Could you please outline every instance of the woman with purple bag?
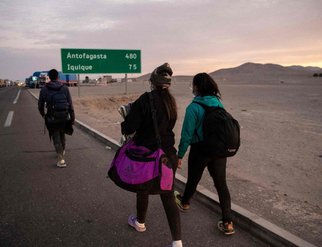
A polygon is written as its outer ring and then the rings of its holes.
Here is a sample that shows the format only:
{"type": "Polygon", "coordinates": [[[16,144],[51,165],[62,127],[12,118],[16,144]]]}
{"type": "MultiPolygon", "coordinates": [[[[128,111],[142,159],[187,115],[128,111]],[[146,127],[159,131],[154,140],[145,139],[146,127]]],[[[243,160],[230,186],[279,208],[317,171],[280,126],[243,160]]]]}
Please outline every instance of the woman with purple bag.
{"type": "MultiPolygon", "coordinates": [[[[161,142],[161,148],[165,153],[175,172],[178,162],[176,154],[176,150],[174,146],[175,142],[173,129],[175,125],[177,117],[177,109],[175,100],[169,91],[171,83],[171,77],[173,73],[168,63],[165,63],[154,70],[151,74],[150,80],[151,84],[151,93],[146,92],[139,97],[135,102],[131,103],[131,107],[124,120],[121,124],[122,135],[130,135],[134,133],[133,141],[138,145],[143,146],[151,150],[156,150],[158,147],[152,115],[149,94],[151,94],[153,99],[161,142]]],[[[172,238],[172,247],[182,247],[180,214],[174,198],[173,190],[160,195],[171,232],[172,238]]],[[[146,229],[145,222],[148,206],[149,192],[138,192],[136,195],[136,205],[137,215],[129,215],[128,222],[129,225],[139,232],[144,232],[146,229]]]]}

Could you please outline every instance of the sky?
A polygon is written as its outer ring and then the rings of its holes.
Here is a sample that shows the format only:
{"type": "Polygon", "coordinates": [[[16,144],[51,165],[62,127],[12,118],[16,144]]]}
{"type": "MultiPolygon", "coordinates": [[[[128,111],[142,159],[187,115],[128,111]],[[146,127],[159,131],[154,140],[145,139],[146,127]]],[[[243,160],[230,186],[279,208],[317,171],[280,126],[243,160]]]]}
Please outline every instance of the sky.
{"type": "MultiPolygon", "coordinates": [[[[264,63],[273,63],[283,65],[322,66],[322,0],[317,0],[87,0],[0,0],[0,79],[23,80],[35,71],[54,69],[62,70],[60,48],[113,49],[126,49],[141,50],[141,59],[142,73],[128,75],[134,77],[149,73],[160,64],[168,62],[176,75],[193,75],[200,72],[212,72],[219,69],[235,67],[247,62],[264,63]]],[[[91,78],[98,78],[95,73],[91,78]]]]}

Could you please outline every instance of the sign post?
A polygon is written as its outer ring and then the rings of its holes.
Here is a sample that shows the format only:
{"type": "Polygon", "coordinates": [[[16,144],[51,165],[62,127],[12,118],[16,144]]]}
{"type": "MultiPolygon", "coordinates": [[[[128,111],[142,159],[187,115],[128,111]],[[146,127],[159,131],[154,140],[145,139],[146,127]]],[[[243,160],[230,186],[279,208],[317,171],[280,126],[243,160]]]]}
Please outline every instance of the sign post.
{"type": "Polygon", "coordinates": [[[141,73],[141,50],[117,50],[95,49],[87,49],[61,48],[62,69],[63,73],[76,74],[86,74],[119,73],[141,73]]]}
{"type": "Polygon", "coordinates": [[[127,74],[125,74],[125,93],[127,96],[127,74]]]}
{"type": "Polygon", "coordinates": [[[80,76],[78,73],[78,84],[77,82],[78,86],[77,84],[78,88],[78,97],[80,97],[80,76]]]}
{"type": "MultiPolygon", "coordinates": [[[[141,73],[141,50],[134,50],[102,49],[86,49],[66,48],[62,48],[61,50],[62,72],[72,74],[94,74],[115,73],[126,74],[125,84],[127,82],[127,73],[141,73]]],[[[127,84],[126,86],[126,92],[127,90],[127,84]]]]}

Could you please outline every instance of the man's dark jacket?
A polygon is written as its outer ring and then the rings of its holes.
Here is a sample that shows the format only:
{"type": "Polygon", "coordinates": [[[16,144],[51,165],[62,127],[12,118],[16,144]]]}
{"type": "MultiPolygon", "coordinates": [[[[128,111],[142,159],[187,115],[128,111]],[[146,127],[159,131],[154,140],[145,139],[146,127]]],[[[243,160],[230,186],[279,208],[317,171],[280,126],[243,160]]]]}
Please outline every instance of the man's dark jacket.
{"type": "Polygon", "coordinates": [[[74,123],[75,117],[74,110],[72,102],[72,100],[68,87],[60,82],[56,81],[51,81],[46,84],[46,86],[42,88],[39,95],[38,104],[38,109],[40,113],[45,119],[46,125],[51,135],[52,130],[56,129],[60,129],[65,131],[65,133],[70,134],[71,134],[72,130],[72,124],[74,123]],[[47,123],[46,119],[46,115],[45,108],[45,103],[47,108],[48,106],[51,102],[52,95],[56,93],[58,91],[62,91],[66,96],[67,100],[69,104],[69,111],[71,119],[71,121],[69,121],[65,124],[52,126],[47,123]]]}

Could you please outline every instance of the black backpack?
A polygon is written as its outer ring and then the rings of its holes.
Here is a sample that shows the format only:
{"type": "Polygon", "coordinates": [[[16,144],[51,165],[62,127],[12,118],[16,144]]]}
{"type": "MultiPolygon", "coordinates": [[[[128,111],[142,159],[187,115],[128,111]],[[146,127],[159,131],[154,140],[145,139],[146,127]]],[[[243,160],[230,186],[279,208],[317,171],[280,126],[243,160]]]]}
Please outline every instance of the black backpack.
{"type": "MultiPolygon", "coordinates": [[[[57,89],[54,89],[54,90],[55,92],[51,95],[50,100],[50,102],[48,102],[48,108],[47,106],[48,114],[48,121],[52,124],[61,124],[71,120],[69,109],[70,106],[68,102],[66,94],[60,89],[64,86],[63,85],[57,89]]],[[[49,90],[53,90],[53,89],[51,89],[49,90]]]]}
{"type": "Polygon", "coordinates": [[[202,141],[203,151],[207,156],[222,157],[229,157],[234,156],[237,152],[240,146],[240,126],[237,120],[232,117],[224,108],[218,107],[211,107],[198,102],[192,102],[200,105],[204,108],[205,112],[203,123],[203,132],[204,140],[202,141]]]}

